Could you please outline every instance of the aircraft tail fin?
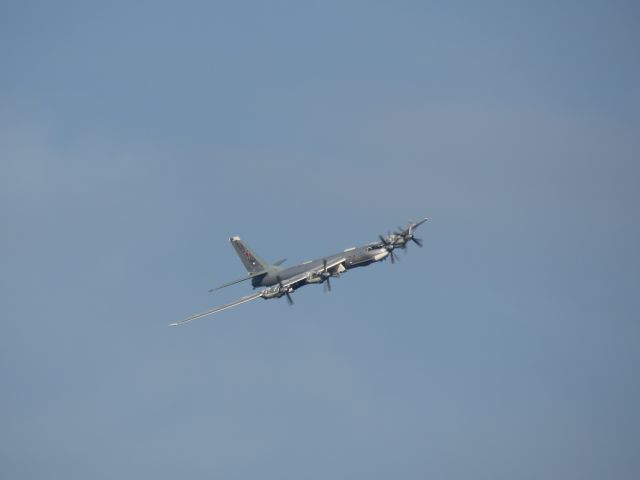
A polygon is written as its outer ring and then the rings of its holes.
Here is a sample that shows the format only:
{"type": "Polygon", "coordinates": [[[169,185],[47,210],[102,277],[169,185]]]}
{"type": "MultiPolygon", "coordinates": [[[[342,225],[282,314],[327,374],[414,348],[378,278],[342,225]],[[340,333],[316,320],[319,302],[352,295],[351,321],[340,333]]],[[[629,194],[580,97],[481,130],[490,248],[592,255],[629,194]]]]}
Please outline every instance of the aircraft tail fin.
{"type": "Polygon", "coordinates": [[[253,275],[262,272],[268,271],[270,265],[263,260],[250,249],[238,236],[235,236],[230,238],[231,243],[247,271],[249,275],[253,275]]]}

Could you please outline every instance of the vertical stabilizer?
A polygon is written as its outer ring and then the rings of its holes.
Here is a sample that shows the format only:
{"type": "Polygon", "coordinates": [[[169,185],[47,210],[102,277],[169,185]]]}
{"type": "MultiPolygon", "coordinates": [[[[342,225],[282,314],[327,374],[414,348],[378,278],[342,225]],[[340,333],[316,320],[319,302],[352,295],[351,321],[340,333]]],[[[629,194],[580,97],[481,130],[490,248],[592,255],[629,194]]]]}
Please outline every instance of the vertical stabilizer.
{"type": "Polygon", "coordinates": [[[265,262],[250,249],[238,236],[235,236],[230,238],[231,243],[247,271],[249,275],[267,271],[269,265],[265,262]]]}

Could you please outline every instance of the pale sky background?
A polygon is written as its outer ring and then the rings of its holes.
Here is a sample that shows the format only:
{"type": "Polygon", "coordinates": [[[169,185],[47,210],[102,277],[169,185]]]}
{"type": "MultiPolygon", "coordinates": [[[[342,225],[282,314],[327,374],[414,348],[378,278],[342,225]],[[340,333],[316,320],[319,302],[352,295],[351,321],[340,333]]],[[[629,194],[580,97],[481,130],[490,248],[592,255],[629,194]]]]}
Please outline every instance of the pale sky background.
{"type": "Polygon", "coordinates": [[[355,479],[638,479],[640,472],[640,7],[633,1],[163,2],[0,2],[0,476],[7,479],[355,479]],[[425,215],[433,219],[418,230],[426,248],[413,248],[394,266],[388,262],[353,271],[334,281],[331,295],[314,285],[297,291],[292,309],[283,300],[257,301],[177,329],[166,324],[249,293],[248,285],[237,285],[212,296],[206,289],[244,274],[227,238],[239,234],[265,259],[288,258],[290,264],[377,239],[378,234],[425,215]]]}

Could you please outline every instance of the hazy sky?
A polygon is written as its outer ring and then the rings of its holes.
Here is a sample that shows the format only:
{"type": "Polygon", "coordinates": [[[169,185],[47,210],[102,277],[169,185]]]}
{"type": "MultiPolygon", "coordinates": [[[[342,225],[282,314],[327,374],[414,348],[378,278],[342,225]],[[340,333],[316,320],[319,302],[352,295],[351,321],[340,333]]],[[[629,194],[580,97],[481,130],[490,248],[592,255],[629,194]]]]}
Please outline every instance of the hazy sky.
{"type": "Polygon", "coordinates": [[[214,479],[598,479],[634,480],[640,477],[640,10],[633,1],[437,2],[51,2],[5,1],[0,4],[0,282],[0,477],[10,479],[214,479]],[[244,274],[227,238],[239,234],[268,261],[288,257],[288,265],[376,239],[378,234],[425,215],[433,219],[418,230],[426,248],[413,248],[394,266],[388,262],[349,272],[335,281],[330,295],[315,285],[297,291],[292,309],[283,300],[257,301],[181,328],[167,328],[170,322],[249,293],[242,283],[211,296],[206,289],[244,274]]]}

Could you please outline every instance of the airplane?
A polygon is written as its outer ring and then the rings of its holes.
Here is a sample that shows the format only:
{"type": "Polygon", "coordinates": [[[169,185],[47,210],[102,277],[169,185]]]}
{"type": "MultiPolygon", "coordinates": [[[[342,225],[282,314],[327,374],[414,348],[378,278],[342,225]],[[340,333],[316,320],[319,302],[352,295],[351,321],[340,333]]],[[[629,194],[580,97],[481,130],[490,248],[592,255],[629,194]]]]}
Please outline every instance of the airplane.
{"type": "Polygon", "coordinates": [[[397,231],[390,233],[385,237],[378,235],[378,240],[359,247],[352,247],[338,253],[289,267],[282,266],[286,259],[280,260],[272,264],[267,263],[254,252],[237,236],[233,236],[229,240],[247,271],[247,275],[209,290],[211,292],[239,283],[250,280],[254,289],[266,287],[260,291],[243,297],[230,303],[191,316],[183,320],[169,324],[169,326],[178,326],[260,298],[267,299],[286,297],[289,306],[294,304],[291,293],[305,285],[314,284],[323,284],[325,292],[331,291],[330,277],[339,277],[344,272],[351,269],[370,265],[389,258],[393,264],[398,259],[393,250],[397,248],[405,251],[410,241],[422,248],[422,240],[414,236],[415,229],[429,219],[425,218],[415,223],[410,221],[406,228],[398,227],[397,231]]]}

